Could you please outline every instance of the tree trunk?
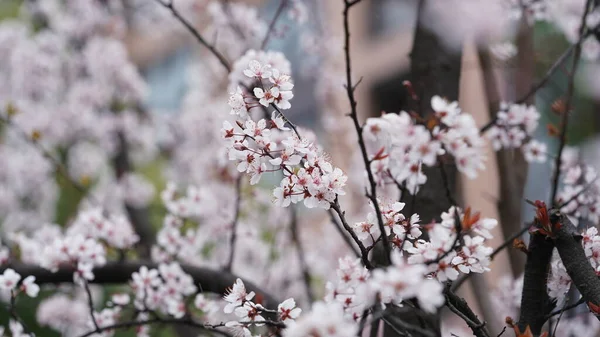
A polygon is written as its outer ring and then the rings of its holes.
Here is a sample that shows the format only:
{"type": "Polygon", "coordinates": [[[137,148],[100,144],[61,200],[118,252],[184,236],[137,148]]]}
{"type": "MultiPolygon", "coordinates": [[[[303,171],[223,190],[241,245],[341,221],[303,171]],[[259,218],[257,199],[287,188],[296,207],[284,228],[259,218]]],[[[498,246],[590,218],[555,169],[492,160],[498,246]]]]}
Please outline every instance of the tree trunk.
{"type": "MultiPolygon", "coordinates": [[[[410,55],[411,59],[410,80],[419,100],[407,105],[404,110],[413,111],[423,117],[429,116],[432,112],[430,101],[433,96],[438,95],[452,101],[458,100],[459,84],[461,69],[461,53],[449,50],[443,43],[441,39],[425,27],[425,20],[427,20],[424,9],[428,0],[421,0],[419,4],[418,17],[414,35],[412,51],[410,55]]],[[[423,224],[439,220],[441,213],[447,211],[452,204],[445,193],[447,186],[455,200],[459,199],[456,179],[457,171],[454,164],[443,163],[443,166],[428,168],[424,168],[424,172],[427,176],[427,182],[421,188],[415,197],[414,204],[418,209],[423,224]]],[[[411,324],[433,332],[437,336],[441,336],[440,325],[440,316],[435,314],[427,314],[413,310],[409,312],[399,309],[387,308],[392,311],[391,315],[411,324]]],[[[384,324],[384,337],[395,337],[400,335],[384,324]]],[[[407,203],[409,212],[416,211],[410,206],[413,202],[411,196],[403,196],[403,201],[407,203]]],[[[410,332],[413,337],[422,337],[416,332],[410,332]]]]}

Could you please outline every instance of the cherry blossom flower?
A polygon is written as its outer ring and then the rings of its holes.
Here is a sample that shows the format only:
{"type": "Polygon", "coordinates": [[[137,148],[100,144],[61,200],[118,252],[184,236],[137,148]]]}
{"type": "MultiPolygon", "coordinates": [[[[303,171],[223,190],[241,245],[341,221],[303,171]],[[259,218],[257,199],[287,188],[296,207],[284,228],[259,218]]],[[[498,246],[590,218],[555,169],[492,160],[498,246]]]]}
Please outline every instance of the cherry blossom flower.
{"type": "Polygon", "coordinates": [[[546,144],[533,140],[523,146],[523,151],[525,158],[528,162],[535,162],[544,163],[546,160],[546,156],[547,148],[546,144]]]}
{"type": "Polygon", "coordinates": [[[433,96],[431,99],[431,105],[436,114],[437,117],[440,118],[443,123],[450,126],[453,125],[456,118],[461,112],[460,108],[458,106],[458,102],[450,102],[438,96],[433,96]]]}
{"type": "Polygon", "coordinates": [[[259,99],[259,103],[264,106],[267,107],[272,103],[274,102],[277,97],[279,97],[280,93],[279,89],[277,87],[273,87],[266,91],[265,91],[261,88],[254,88],[253,90],[255,97],[259,99]]]}
{"type": "Polygon", "coordinates": [[[372,286],[381,296],[384,303],[392,302],[398,304],[405,299],[416,297],[421,307],[425,310],[431,312],[435,312],[437,308],[443,304],[445,299],[442,293],[443,287],[438,281],[426,278],[427,270],[426,266],[419,264],[407,264],[398,252],[393,252],[392,257],[393,265],[385,270],[379,269],[373,271],[372,278],[370,282],[372,286]]]}
{"type": "Polygon", "coordinates": [[[284,333],[284,337],[303,337],[311,334],[319,336],[342,337],[356,335],[358,328],[358,324],[344,317],[342,306],[334,302],[331,303],[315,302],[310,311],[304,314],[297,320],[297,324],[291,325],[284,333]]]}
{"type": "Polygon", "coordinates": [[[251,78],[266,79],[270,78],[272,75],[271,67],[269,64],[261,65],[260,61],[255,60],[251,60],[248,65],[248,68],[243,71],[244,75],[251,78]]]}
{"type": "Polygon", "coordinates": [[[16,288],[17,284],[21,280],[21,276],[12,269],[11,268],[7,268],[1,276],[0,274],[0,289],[6,291],[11,291],[16,288]]]}
{"type": "Polygon", "coordinates": [[[206,298],[201,292],[200,294],[197,294],[194,300],[194,306],[198,309],[202,310],[203,313],[209,315],[214,313],[218,311],[219,310],[218,306],[216,302],[206,298]]]}
{"type": "Polygon", "coordinates": [[[274,111],[271,116],[271,120],[272,122],[276,127],[278,129],[282,131],[288,131],[291,130],[287,127],[284,126],[286,122],[281,114],[277,115],[279,114],[275,111],[274,111]]]}
{"type": "Polygon", "coordinates": [[[25,278],[22,283],[20,288],[30,297],[37,297],[38,293],[39,293],[40,289],[39,285],[35,284],[35,276],[30,275],[25,278]]]}
{"type": "Polygon", "coordinates": [[[245,101],[241,88],[237,87],[235,92],[230,93],[230,95],[228,103],[231,108],[231,115],[237,115],[243,119],[248,118],[248,107],[245,101]]]}
{"type": "Polygon", "coordinates": [[[118,294],[114,294],[111,296],[111,300],[115,305],[124,306],[128,305],[130,302],[130,297],[128,294],[124,293],[116,293],[118,294]]]}
{"type": "Polygon", "coordinates": [[[224,313],[230,313],[234,312],[235,308],[242,306],[246,301],[250,301],[254,298],[255,294],[254,292],[247,293],[245,286],[241,279],[238,278],[229,291],[224,297],[224,300],[229,303],[224,307],[224,313]]]}
{"type": "Polygon", "coordinates": [[[278,305],[278,309],[277,309],[279,316],[280,320],[284,323],[289,320],[294,320],[298,318],[302,311],[301,309],[297,307],[294,298],[289,298],[284,301],[278,305]]]}
{"type": "Polygon", "coordinates": [[[257,326],[264,325],[260,322],[266,321],[264,317],[260,315],[260,309],[253,302],[245,301],[242,306],[236,307],[234,311],[235,315],[239,317],[241,323],[253,323],[257,326]]]}

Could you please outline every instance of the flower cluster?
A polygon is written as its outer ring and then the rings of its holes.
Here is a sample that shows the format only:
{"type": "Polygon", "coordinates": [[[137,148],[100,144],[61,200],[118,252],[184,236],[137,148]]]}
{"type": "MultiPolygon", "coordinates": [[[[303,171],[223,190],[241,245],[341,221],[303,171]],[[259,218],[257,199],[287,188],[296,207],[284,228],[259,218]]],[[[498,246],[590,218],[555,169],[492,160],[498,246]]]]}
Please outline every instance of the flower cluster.
{"type": "Polygon", "coordinates": [[[123,215],[112,214],[106,218],[101,208],[92,208],[88,210],[79,212],[77,217],[71,226],[67,229],[66,234],[71,235],[81,234],[87,238],[91,238],[104,241],[110,246],[119,249],[126,249],[131,248],[139,241],[139,237],[135,232],[127,217],[123,215]]]}
{"type": "Polygon", "coordinates": [[[16,296],[18,292],[22,292],[26,293],[30,297],[37,297],[40,289],[38,285],[35,282],[35,276],[28,276],[22,280],[19,287],[19,281],[21,281],[21,275],[8,267],[0,277],[0,292],[9,293],[12,297],[16,296]]]}
{"type": "Polygon", "coordinates": [[[205,203],[208,196],[206,189],[198,188],[192,185],[188,186],[185,195],[179,194],[175,183],[169,182],[166,187],[161,193],[161,198],[169,213],[175,216],[183,218],[197,218],[204,214],[205,207],[205,203]]]}
{"type": "Polygon", "coordinates": [[[428,264],[430,273],[441,281],[456,280],[460,272],[467,274],[472,272],[477,273],[482,273],[489,270],[490,258],[493,249],[486,245],[486,240],[492,237],[490,232],[497,224],[496,219],[485,218],[481,219],[479,213],[471,214],[470,208],[463,212],[455,207],[451,207],[448,212],[442,213],[442,223],[428,226],[428,241],[420,239],[413,242],[407,241],[404,246],[404,250],[409,253],[408,262],[412,264],[428,264]],[[456,232],[456,220],[460,220],[460,233],[456,232]],[[461,245],[455,246],[459,241],[463,241],[461,245]]]}
{"type": "Polygon", "coordinates": [[[485,143],[479,132],[479,130],[472,115],[464,112],[459,108],[457,102],[450,102],[438,96],[434,96],[431,100],[431,106],[435,112],[435,116],[439,119],[439,124],[432,129],[432,135],[442,143],[445,150],[454,157],[458,170],[470,178],[476,178],[477,172],[484,169],[484,151],[485,143]]]}
{"type": "MultiPolygon", "coordinates": [[[[274,69],[276,69],[279,74],[291,74],[291,65],[283,53],[275,51],[266,51],[250,49],[235,62],[232,67],[232,70],[229,74],[229,90],[233,91],[240,86],[245,87],[249,87],[258,80],[262,82],[262,79],[268,80],[270,76],[258,78],[253,75],[249,66],[252,62],[254,68],[256,66],[256,62],[268,71],[274,69]]],[[[270,81],[268,81],[272,84],[276,84],[270,81]]],[[[270,75],[273,75],[272,70],[270,75]]]]}
{"type": "Polygon", "coordinates": [[[391,257],[392,261],[392,265],[384,270],[382,269],[377,269],[372,272],[372,278],[370,282],[372,289],[378,293],[383,303],[401,304],[404,299],[416,298],[421,308],[426,311],[431,312],[435,312],[444,302],[444,297],[442,293],[443,288],[442,284],[435,279],[427,277],[428,270],[424,264],[415,264],[407,263],[399,252],[394,251],[391,257]]]}
{"type": "Polygon", "coordinates": [[[345,316],[342,306],[336,302],[317,302],[312,305],[311,311],[300,317],[296,324],[289,326],[284,332],[283,337],[301,337],[313,335],[318,336],[342,337],[349,336],[355,336],[358,331],[358,324],[345,316]]]}
{"type": "Polygon", "coordinates": [[[439,281],[427,274],[430,274],[425,264],[409,264],[398,250],[394,250],[391,257],[392,265],[384,269],[376,269],[370,272],[362,265],[360,259],[355,259],[348,257],[340,258],[336,282],[327,282],[326,303],[336,303],[342,307],[347,318],[359,323],[365,309],[380,302],[385,305],[401,305],[404,300],[415,298],[423,309],[434,313],[444,302],[442,291],[443,287],[439,281]]]}
{"type": "Polygon", "coordinates": [[[275,112],[268,123],[264,118],[255,123],[252,119],[247,119],[243,122],[238,121],[235,127],[227,121],[223,123],[222,135],[229,143],[229,159],[237,162],[237,170],[251,175],[251,184],[257,184],[264,172],[282,172],[284,176],[279,186],[274,190],[275,202],[278,206],[286,207],[293,203],[304,201],[305,206],[309,208],[319,207],[327,210],[338,195],[344,195],[343,189],[347,179],[341,169],[332,166],[321,149],[306,138],[302,139],[295,135],[284,135],[289,131],[282,116],[277,116],[275,112]]]}
{"type": "Polygon", "coordinates": [[[390,183],[401,184],[412,194],[417,193],[420,186],[428,180],[421,165],[434,166],[438,164],[438,157],[447,153],[451,154],[455,159],[459,171],[471,178],[476,177],[479,170],[483,169],[484,155],[484,144],[474,120],[470,114],[463,113],[456,102],[449,102],[435,95],[430,102],[434,112],[434,117],[425,125],[416,123],[409,113],[403,111],[397,114],[388,113],[378,118],[369,118],[363,130],[364,136],[370,153],[371,169],[374,174],[379,185],[390,183]]]}
{"type": "Polygon", "coordinates": [[[562,160],[561,167],[562,177],[561,175],[562,186],[557,195],[556,200],[557,204],[561,206],[560,211],[570,216],[571,221],[577,224],[582,220],[592,223],[597,223],[600,219],[600,184],[597,171],[592,167],[578,160],[576,154],[574,158],[569,151],[565,151],[562,160]]]}
{"type": "Polygon", "coordinates": [[[528,162],[544,162],[546,159],[546,145],[535,140],[531,139],[533,132],[537,129],[540,115],[534,105],[529,106],[525,104],[509,104],[503,101],[494,121],[494,125],[490,127],[485,136],[492,141],[492,145],[495,150],[515,148],[521,148],[528,162]]]}
{"type": "Polygon", "coordinates": [[[132,279],[130,283],[135,295],[134,302],[136,309],[143,310],[159,311],[163,313],[171,315],[177,318],[181,318],[186,314],[187,310],[185,298],[196,293],[197,289],[191,276],[184,272],[178,263],[173,262],[169,264],[160,264],[157,269],[150,269],[143,265],[139,271],[132,274],[132,279]]]}
{"type": "Polygon", "coordinates": [[[289,101],[293,98],[292,90],[294,85],[291,81],[291,76],[282,72],[277,68],[272,67],[268,62],[264,64],[255,59],[248,62],[247,68],[243,70],[243,74],[248,78],[253,79],[252,85],[258,84],[252,91],[253,95],[246,95],[239,86],[231,94],[228,103],[232,109],[231,113],[238,116],[243,119],[247,119],[249,108],[256,106],[256,100],[261,105],[265,107],[272,105],[279,109],[288,109],[292,106],[289,101]]]}
{"type": "MultiPolygon", "coordinates": [[[[574,44],[578,42],[580,38],[579,33],[581,22],[585,8],[585,2],[562,1],[546,1],[549,15],[549,19],[564,35],[569,42],[574,44]]],[[[591,61],[597,61],[600,57],[600,42],[595,38],[593,34],[590,34],[581,41],[582,51],[582,58],[591,61]]],[[[600,23],[600,9],[596,7],[592,4],[592,6],[589,10],[585,24],[585,28],[590,30],[597,29],[600,23]]]]}
{"type": "Polygon", "coordinates": [[[0,141],[0,156],[12,158],[0,164],[0,188],[3,192],[0,198],[0,219],[3,231],[35,230],[37,226],[53,219],[59,197],[60,187],[56,177],[77,183],[95,192],[97,183],[119,185],[118,179],[110,168],[110,162],[120,149],[117,134],[122,133],[132,161],[140,163],[153,158],[157,150],[154,141],[155,136],[150,116],[138,108],[146,93],[146,85],[136,66],[130,61],[127,49],[122,41],[126,21],[124,15],[125,7],[118,1],[61,1],[51,0],[43,3],[35,2],[23,4],[23,20],[5,20],[0,25],[0,38],[3,46],[0,51],[0,61],[8,66],[0,77],[0,114],[11,123],[2,134],[0,141]],[[40,144],[48,153],[43,155],[39,149],[29,144],[32,140],[40,144]],[[57,159],[67,170],[55,168],[57,159]],[[54,161],[48,160],[48,156],[55,157],[54,161]]]}
{"type": "Polygon", "coordinates": [[[63,233],[60,227],[56,225],[44,225],[41,229],[37,231],[31,236],[27,236],[22,233],[18,233],[11,236],[11,240],[18,245],[21,253],[21,260],[26,263],[37,265],[49,270],[55,272],[61,267],[71,267],[76,268],[74,275],[74,281],[79,283],[85,280],[94,280],[93,268],[97,266],[103,266],[106,262],[106,252],[104,247],[97,239],[89,237],[80,233],[63,233]]]}
{"type": "Polygon", "coordinates": [[[76,337],[84,334],[90,330],[89,324],[90,318],[88,303],[86,297],[81,293],[72,296],[62,293],[56,293],[44,299],[38,306],[36,316],[37,322],[43,326],[47,326],[61,333],[61,335],[68,337],[76,337]]]}
{"type": "Polygon", "coordinates": [[[367,307],[374,299],[374,295],[370,291],[369,283],[370,273],[361,263],[360,259],[356,259],[346,256],[338,260],[337,277],[335,282],[328,281],[326,285],[327,292],[325,298],[326,303],[337,303],[341,305],[347,317],[357,322],[359,321],[364,311],[367,307]]]}
{"type": "MultiPolygon", "coordinates": [[[[405,208],[405,204],[400,202],[383,202],[379,199],[378,201],[384,226],[385,233],[391,243],[397,247],[401,248],[406,237],[413,240],[418,238],[422,235],[419,224],[420,220],[419,215],[415,213],[408,219],[400,212],[405,208]]],[[[367,215],[367,220],[362,222],[358,222],[354,224],[353,229],[361,241],[370,241],[372,244],[381,234],[378,225],[377,216],[373,208],[367,215]]]]}
{"type": "MultiPolygon", "coordinates": [[[[223,310],[227,314],[233,313],[239,318],[235,321],[226,322],[226,326],[234,328],[241,328],[242,332],[245,336],[251,336],[250,332],[247,327],[253,324],[257,326],[264,326],[265,318],[261,315],[266,312],[276,313],[267,309],[260,304],[253,302],[255,296],[254,292],[247,292],[246,288],[242,280],[238,278],[223,299],[227,302],[223,310]]],[[[276,312],[278,321],[294,326],[295,319],[299,317],[302,311],[296,304],[294,298],[289,298],[279,304],[276,312]]]]}
{"type": "Polygon", "coordinates": [[[193,255],[197,253],[199,249],[195,241],[196,234],[194,229],[188,228],[182,236],[182,231],[183,223],[182,219],[172,215],[168,215],[164,218],[163,225],[157,234],[157,245],[153,246],[152,252],[152,256],[155,261],[162,262],[173,260],[174,257],[182,258],[188,255],[193,255]]]}

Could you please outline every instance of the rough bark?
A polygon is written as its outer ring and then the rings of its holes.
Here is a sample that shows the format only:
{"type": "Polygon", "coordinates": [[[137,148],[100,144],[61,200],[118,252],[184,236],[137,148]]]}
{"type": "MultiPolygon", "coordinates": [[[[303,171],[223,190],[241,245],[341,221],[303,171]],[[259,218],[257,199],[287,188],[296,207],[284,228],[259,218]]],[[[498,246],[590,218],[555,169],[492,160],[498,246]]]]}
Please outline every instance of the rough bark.
{"type": "Polygon", "coordinates": [[[524,280],[521,301],[521,311],[518,326],[521,331],[525,331],[528,325],[535,336],[539,336],[543,326],[546,321],[546,315],[552,310],[553,306],[547,292],[547,280],[550,269],[550,262],[554,246],[551,240],[540,234],[533,234],[530,240],[525,268],[524,280]]]}
{"type": "MultiPolygon", "coordinates": [[[[502,150],[496,151],[496,155],[499,177],[499,195],[497,204],[497,208],[502,231],[505,238],[509,237],[514,233],[520,231],[522,224],[522,201],[528,166],[520,151],[510,150],[502,150]]],[[[483,72],[486,94],[489,105],[490,118],[493,119],[499,110],[501,98],[493,71],[493,65],[490,55],[486,52],[480,52],[479,56],[483,72]]],[[[524,255],[519,250],[509,249],[508,252],[513,276],[517,277],[521,275],[525,261],[524,255]]]]}
{"type": "MultiPolygon", "coordinates": [[[[573,224],[565,215],[560,215],[558,220],[561,225],[557,231],[554,240],[555,245],[558,251],[563,264],[574,285],[583,297],[586,303],[591,303],[600,307],[600,280],[585,254],[581,241],[582,237],[573,224]]],[[[600,321],[600,316],[596,316],[600,321]]]]}
{"type": "MultiPolygon", "coordinates": [[[[439,37],[427,29],[425,24],[427,19],[424,9],[428,0],[421,0],[419,4],[419,11],[414,36],[411,58],[410,80],[419,99],[403,108],[407,111],[413,111],[424,117],[429,116],[432,112],[430,101],[433,96],[438,95],[450,100],[458,100],[459,82],[461,70],[461,54],[448,49],[439,37]]],[[[446,212],[452,203],[445,192],[447,187],[455,200],[457,199],[456,176],[457,171],[454,165],[444,164],[444,173],[440,167],[424,168],[424,172],[427,176],[427,182],[421,188],[413,201],[411,195],[403,200],[408,203],[410,213],[415,211],[410,205],[415,204],[423,224],[438,220],[442,212],[446,212]]],[[[402,320],[433,332],[436,336],[440,336],[440,316],[416,312],[410,313],[394,313],[402,320]]],[[[387,326],[384,330],[384,337],[394,337],[399,335],[387,326]]],[[[422,335],[417,332],[411,332],[412,336],[421,337],[422,335]]],[[[380,265],[376,259],[376,250],[374,264],[380,265]]]]}

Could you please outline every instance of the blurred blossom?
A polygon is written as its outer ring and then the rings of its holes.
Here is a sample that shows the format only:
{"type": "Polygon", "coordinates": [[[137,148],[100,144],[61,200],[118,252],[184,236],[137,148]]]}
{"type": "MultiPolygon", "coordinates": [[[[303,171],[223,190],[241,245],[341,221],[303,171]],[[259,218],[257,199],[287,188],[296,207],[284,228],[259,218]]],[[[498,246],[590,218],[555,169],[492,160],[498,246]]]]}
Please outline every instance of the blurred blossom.
{"type": "Polygon", "coordinates": [[[510,42],[501,42],[490,45],[489,49],[492,54],[499,60],[503,61],[507,61],[517,55],[518,51],[514,43],[510,42]]]}
{"type": "Polygon", "coordinates": [[[505,0],[484,1],[476,0],[447,0],[443,1],[426,1],[425,16],[423,21],[427,28],[431,30],[440,36],[442,42],[446,44],[448,48],[458,49],[462,47],[462,41],[467,38],[472,38],[478,43],[484,44],[494,41],[502,40],[511,35],[516,27],[514,19],[515,15],[512,7],[507,5],[505,0]]]}

